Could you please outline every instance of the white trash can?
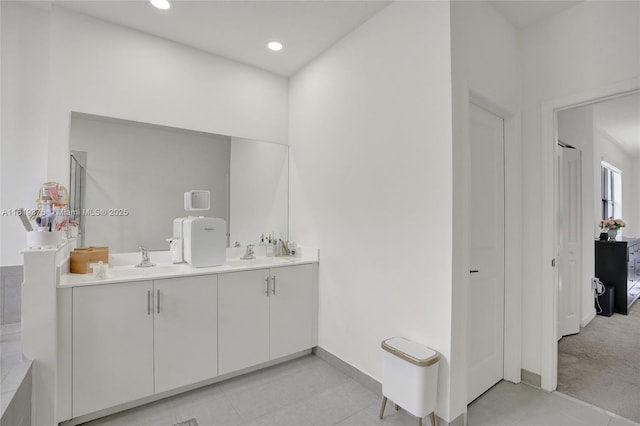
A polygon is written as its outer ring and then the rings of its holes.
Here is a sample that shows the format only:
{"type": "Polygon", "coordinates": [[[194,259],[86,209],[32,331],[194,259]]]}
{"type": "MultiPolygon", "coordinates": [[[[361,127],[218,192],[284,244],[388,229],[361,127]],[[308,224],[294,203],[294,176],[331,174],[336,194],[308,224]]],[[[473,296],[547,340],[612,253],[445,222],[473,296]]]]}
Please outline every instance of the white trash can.
{"type": "Polygon", "coordinates": [[[396,404],[396,410],[401,407],[418,418],[418,425],[422,425],[422,418],[429,414],[432,426],[435,426],[435,412],[437,391],[438,367],[439,357],[438,353],[416,342],[400,337],[395,337],[385,340],[380,344],[383,350],[382,361],[382,387],[383,399],[380,414],[382,420],[388,398],[396,404]]]}

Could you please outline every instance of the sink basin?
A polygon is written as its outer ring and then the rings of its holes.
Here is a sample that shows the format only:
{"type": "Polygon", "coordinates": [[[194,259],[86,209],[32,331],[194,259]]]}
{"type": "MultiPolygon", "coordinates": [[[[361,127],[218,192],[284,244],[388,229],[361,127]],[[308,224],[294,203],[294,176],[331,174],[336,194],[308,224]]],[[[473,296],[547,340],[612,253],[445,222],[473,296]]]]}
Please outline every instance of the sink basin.
{"type": "Polygon", "coordinates": [[[226,264],[233,267],[258,266],[265,266],[283,264],[290,263],[290,261],[284,258],[272,257],[257,257],[253,259],[230,259],[226,261],[226,264]]]}
{"type": "Polygon", "coordinates": [[[110,268],[108,272],[108,277],[113,278],[138,277],[145,276],[154,276],[168,274],[180,274],[186,272],[186,265],[180,264],[176,264],[174,265],[163,265],[148,267],[136,267],[130,266],[110,268]]]}

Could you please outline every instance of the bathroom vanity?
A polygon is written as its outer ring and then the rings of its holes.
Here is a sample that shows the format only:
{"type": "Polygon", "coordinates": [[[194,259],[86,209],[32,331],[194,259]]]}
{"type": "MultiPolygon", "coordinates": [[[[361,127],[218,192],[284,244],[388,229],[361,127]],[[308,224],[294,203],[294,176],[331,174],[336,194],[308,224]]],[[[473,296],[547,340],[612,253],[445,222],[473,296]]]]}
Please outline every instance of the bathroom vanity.
{"type": "Polygon", "coordinates": [[[110,255],[110,272],[106,279],[94,280],[91,275],[60,273],[56,279],[57,316],[56,385],[56,419],[63,424],[73,425],[232,377],[307,354],[317,343],[317,289],[318,251],[305,248],[303,257],[261,257],[245,261],[229,257],[225,266],[197,268],[185,264],[171,265],[168,253],[151,253],[157,267],[133,268],[135,255],[110,255]]]}

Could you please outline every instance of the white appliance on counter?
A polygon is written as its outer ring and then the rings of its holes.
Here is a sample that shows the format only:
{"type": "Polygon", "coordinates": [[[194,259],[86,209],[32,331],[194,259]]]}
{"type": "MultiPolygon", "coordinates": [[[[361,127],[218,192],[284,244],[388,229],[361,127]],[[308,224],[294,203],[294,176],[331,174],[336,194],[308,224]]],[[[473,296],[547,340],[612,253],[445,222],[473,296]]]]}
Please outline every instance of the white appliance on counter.
{"type": "MultiPolygon", "coordinates": [[[[223,265],[226,260],[226,245],[227,239],[225,219],[198,216],[200,217],[190,216],[186,218],[176,218],[173,222],[173,237],[168,239],[173,263],[181,263],[185,261],[195,267],[207,267],[223,265]]],[[[186,211],[210,210],[210,195],[208,190],[193,190],[184,193],[184,207],[186,211]]]]}
{"type": "MultiPolygon", "coordinates": [[[[219,218],[201,217],[189,217],[182,220],[182,236],[184,261],[195,267],[204,267],[219,266],[225,264],[226,258],[226,224],[225,220],[219,218]]],[[[177,218],[174,222],[174,234],[176,224],[177,218]]]]}

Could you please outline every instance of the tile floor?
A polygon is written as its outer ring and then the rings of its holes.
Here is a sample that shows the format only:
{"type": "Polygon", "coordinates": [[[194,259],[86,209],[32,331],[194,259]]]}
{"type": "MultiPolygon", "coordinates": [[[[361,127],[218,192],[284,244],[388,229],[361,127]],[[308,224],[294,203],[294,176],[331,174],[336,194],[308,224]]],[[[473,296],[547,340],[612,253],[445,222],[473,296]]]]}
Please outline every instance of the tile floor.
{"type": "Polygon", "coordinates": [[[12,368],[19,364],[23,361],[22,350],[21,327],[21,323],[13,324],[0,326],[0,384],[7,376],[12,368]]]}
{"type": "Polygon", "coordinates": [[[32,362],[24,358],[22,354],[21,328],[20,323],[0,326],[0,424],[6,425],[12,424],[6,421],[8,416],[15,420],[19,416],[25,416],[30,419],[30,415],[22,413],[18,415],[17,411],[27,410],[31,403],[30,392],[30,385],[23,386],[23,382],[30,374],[32,362]]]}
{"type": "MultiPolygon", "coordinates": [[[[388,404],[384,419],[378,419],[381,398],[314,355],[299,359],[117,414],[89,422],[84,426],[171,426],[182,423],[195,426],[191,419],[195,419],[198,426],[308,426],[315,425],[362,426],[378,425],[397,426],[416,426],[416,418],[401,410],[397,412],[388,404]]],[[[469,426],[572,426],[576,425],[611,426],[630,426],[635,424],[555,393],[550,394],[523,384],[516,385],[502,381],[469,407],[469,426]]],[[[428,417],[422,424],[429,425],[428,417]]]]}
{"type": "Polygon", "coordinates": [[[638,424],[596,407],[557,392],[549,393],[524,384],[514,384],[503,381],[492,388],[471,404],[468,409],[468,426],[629,426],[638,424]]]}

